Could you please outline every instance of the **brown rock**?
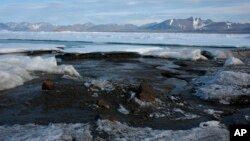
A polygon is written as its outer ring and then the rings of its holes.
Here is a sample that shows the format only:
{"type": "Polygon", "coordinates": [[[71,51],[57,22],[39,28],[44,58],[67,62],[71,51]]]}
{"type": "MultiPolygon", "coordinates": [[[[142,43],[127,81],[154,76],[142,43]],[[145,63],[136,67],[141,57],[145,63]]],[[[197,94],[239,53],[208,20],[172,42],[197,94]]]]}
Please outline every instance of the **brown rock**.
{"type": "Polygon", "coordinates": [[[47,80],[43,82],[42,85],[42,89],[45,90],[50,90],[54,89],[54,83],[52,81],[48,80],[47,80]]]}
{"type": "Polygon", "coordinates": [[[102,107],[106,109],[110,109],[110,105],[104,100],[103,99],[99,99],[97,103],[98,105],[98,106],[102,107]]]}
{"type": "Polygon", "coordinates": [[[141,83],[139,87],[139,89],[137,95],[138,98],[143,101],[150,102],[154,101],[158,92],[151,86],[149,82],[145,81],[141,83]]]}

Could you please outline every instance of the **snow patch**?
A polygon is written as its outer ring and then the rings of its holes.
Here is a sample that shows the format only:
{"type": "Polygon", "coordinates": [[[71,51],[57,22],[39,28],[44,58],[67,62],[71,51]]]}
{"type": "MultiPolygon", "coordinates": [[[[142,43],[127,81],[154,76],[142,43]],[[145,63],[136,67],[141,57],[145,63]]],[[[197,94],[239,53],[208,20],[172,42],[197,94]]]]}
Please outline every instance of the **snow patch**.
{"type": "Polygon", "coordinates": [[[193,18],[193,27],[195,30],[200,29],[205,26],[204,22],[203,24],[202,21],[198,18],[193,18]]]}
{"type": "Polygon", "coordinates": [[[172,19],[171,18],[169,25],[171,26],[173,24],[174,20],[172,19]]]}

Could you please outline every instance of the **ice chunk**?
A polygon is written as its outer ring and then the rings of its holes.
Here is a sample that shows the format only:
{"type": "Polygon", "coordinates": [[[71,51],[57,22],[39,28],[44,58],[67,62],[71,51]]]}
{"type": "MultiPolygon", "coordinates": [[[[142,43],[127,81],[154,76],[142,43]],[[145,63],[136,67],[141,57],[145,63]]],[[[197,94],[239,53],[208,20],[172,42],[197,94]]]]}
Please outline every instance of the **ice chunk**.
{"type": "Polygon", "coordinates": [[[250,85],[250,74],[246,73],[229,71],[220,71],[215,74],[212,74],[207,76],[203,76],[195,80],[195,83],[200,84],[201,84],[197,89],[196,95],[204,99],[217,99],[225,101],[223,102],[227,102],[232,98],[234,98],[243,95],[250,95],[250,87],[246,87],[250,85]]]}
{"type": "Polygon", "coordinates": [[[1,55],[0,58],[0,90],[8,89],[13,88],[17,86],[23,85],[24,82],[31,80],[35,77],[34,72],[42,72],[51,73],[62,74],[67,75],[73,77],[80,77],[79,73],[71,66],[66,65],[58,66],[55,57],[44,58],[37,56],[39,57],[35,57],[12,55],[1,55]]]}
{"type": "Polygon", "coordinates": [[[87,79],[86,83],[85,81],[84,84],[85,86],[90,88],[91,90],[98,91],[100,90],[105,91],[110,91],[114,90],[114,85],[113,87],[112,83],[107,80],[103,79],[94,79],[90,78],[92,79],[87,79]]]}
{"type": "Polygon", "coordinates": [[[63,74],[67,76],[76,77],[80,77],[80,75],[75,69],[72,65],[61,65],[59,66],[58,67],[59,71],[62,75],[63,74]]]}
{"type": "Polygon", "coordinates": [[[225,62],[224,66],[238,65],[244,65],[244,63],[239,59],[235,57],[229,57],[225,62]]]}
{"type": "Polygon", "coordinates": [[[147,141],[161,141],[165,140],[172,141],[178,140],[179,141],[184,141],[188,140],[197,141],[201,140],[205,141],[214,140],[226,141],[229,140],[229,131],[220,125],[219,122],[215,121],[210,121],[203,123],[200,124],[200,127],[193,128],[188,130],[154,130],[150,128],[139,128],[131,127],[125,124],[123,124],[119,122],[113,122],[106,120],[99,120],[97,123],[98,126],[97,131],[105,132],[110,136],[109,140],[129,140],[138,141],[142,140],[147,141]]]}
{"type": "Polygon", "coordinates": [[[201,59],[202,60],[206,60],[207,58],[202,55],[201,54],[201,50],[199,49],[183,48],[176,49],[170,48],[162,48],[161,50],[151,51],[148,52],[143,54],[144,55],[149,55],[165,58],[173,58],[187,60],[197,60],[201,59]]]}
{"type": "Polygon", "coordinates": [[[89,125],[85,124],[51,124],[47,126],[42,125],[28,124],[26,125],[22,125],[4,126],[0,126],[0,140],[3,141],[13,141],[22,140],[43,141],[68,140],[85,141],[92,141],[93,137],[92,137],[89,125]]]}
{"type": "Polygon", "coordinates": [[[129,113],[129,112],[124,106],[120,104],[119,107],[118,111],[123,114],[126,115],[130,114],[129,113]]]}

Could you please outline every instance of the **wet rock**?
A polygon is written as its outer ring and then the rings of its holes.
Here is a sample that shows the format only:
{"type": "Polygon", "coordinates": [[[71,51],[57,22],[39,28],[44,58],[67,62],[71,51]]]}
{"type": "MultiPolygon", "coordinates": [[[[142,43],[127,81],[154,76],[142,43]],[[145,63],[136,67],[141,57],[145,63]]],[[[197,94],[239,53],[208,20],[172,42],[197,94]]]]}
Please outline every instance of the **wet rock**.
{"type": "Polygon", "coordinates": [[[98,52],[96,53],[87,53],[83,54],[67,53],[58,55],[55,57],[60,58],[66,60],[85,59],[115,59],[132,58],[139,58],[142,56],[137,53],[131,52],[112,52],[106,53],[98,52]]]}
{"type": "Polygon", "coordinates": [[[45,90],[51,90],[55,88],[53,87],[55,87],[53,82],[49,80],[47,80],[43,82],[42,85],[42,89],[45,90]]]}
{"type": "Polygon", "coordinates": [[[61,50],[64,50],[64,47],[58,46],[60,47],[55,47],[61,50]]]}
{"type": "Polygon", "coordinates": [[[187,81],[175,78],[171,78],[167,79],[165,82],[164,80],[164,84],[166,84],[166,89],[170,92],[172,93],[170,94],[177,94],[183,91],[187,85],[187,81]]]}
{"type": "Polygon", "coordinates": [[[158,92],[154,89],[150,83],[146,81],[145,81],[141,83],[138,90],[137,96],[140,100],[148,102],[150,102],[154,101],[158,92]]]}
{"type": "Polygon", "coordinates": [[[244,49],[236,49],[231,51],[231,52],[233,56],[241,59],[250,58],[250,49],[246,48],[242,48],[244,49]]]}
{"type": "Polygon", "coordinates": [[[102,107],[106,109],[110,109],[110,106],[108,102],[107,102],[103,99],[99,99],[97,103],[98,105],[98,106],[102,107]]]}
{"type": "Polygon", "coordinates": [[[118,121],[118,120],[115,116],[111,115],[109,115],[104,118],[107,119],[110,121],[115,122],[113,121],[118,121]]]}
{"type": "Polygon", "coordinates": [[[211,52],[204,50],[202,52],[201,50],[201,55],[205,56],[207,59],[214,59],[215,58],[213,54],[211,52]]]}

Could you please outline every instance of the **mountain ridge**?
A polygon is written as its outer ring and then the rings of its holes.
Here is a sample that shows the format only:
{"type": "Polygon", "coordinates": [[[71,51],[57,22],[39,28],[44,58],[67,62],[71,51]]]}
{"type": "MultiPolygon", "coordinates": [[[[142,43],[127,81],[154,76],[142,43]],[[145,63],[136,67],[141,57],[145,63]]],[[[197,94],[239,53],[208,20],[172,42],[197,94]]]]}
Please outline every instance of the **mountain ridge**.
{"type": "Polygon", "coordinates": [[[149,23],[139,26],[132,24],[100,24],[86,23],[82,24],[64,25],[54,25],[50,23],[43,22],[37,23],[22,22],[18,23],[14,22],[0,23],[0,30],[17,31],[27,31],[36,32],[40,31],[51,32],[70,31],[83,32],[173,32],[208,33],[250,33],[250,23],[236,23],[227,21],[219,22],[215,22],[209,18],[204,20],[200,18],[194,17],[190,17],[185,19],[168,19],[161,22],[157,22],[149,23]]]}

